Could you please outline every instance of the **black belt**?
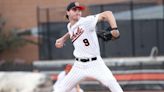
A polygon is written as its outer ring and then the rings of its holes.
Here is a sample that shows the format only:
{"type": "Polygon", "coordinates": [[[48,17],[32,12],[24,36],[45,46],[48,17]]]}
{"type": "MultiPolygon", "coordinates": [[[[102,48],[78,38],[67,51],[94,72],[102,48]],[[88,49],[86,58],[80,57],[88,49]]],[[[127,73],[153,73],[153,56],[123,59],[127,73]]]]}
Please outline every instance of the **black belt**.
{"type": "Polygon", "coordinates": [[[95,57],[91,58],[84,59],[78,58],[74,58],[78,61],[85,62],[97,60],[97,57],[95,57]]]}

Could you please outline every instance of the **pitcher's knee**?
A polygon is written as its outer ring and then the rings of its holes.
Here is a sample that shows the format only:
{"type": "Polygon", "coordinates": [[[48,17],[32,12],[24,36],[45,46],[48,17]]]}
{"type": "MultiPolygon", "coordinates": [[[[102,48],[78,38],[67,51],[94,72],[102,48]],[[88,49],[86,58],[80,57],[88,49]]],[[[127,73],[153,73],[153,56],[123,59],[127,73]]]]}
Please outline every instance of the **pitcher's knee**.
{"type": "Polygon", "coordinates": [[[106,79],[102,81],[102,84],[107,87],[109,87],[109,86],[117,84],[117,81],[114,79],[106,79]]]}
{"type": "Polygon", "coordinates": [[[52,92],[67,92],[65,90],[61,89],[56,89],[52,92]]]}
{"type": "Polygon", "coordinates": [[[102,81],[104,85],[104,86],[108,87],[111,91],[112,92],[123,92],[122,88],[121,87],[118,82],[114,79],[112,80],[104,80],[102,81]]]}
{"type": "Polygon", "coordinates": [[[56,92],[69,92],[70,90],[70,88],[59,88],[61,87],[57,88],[53,91],[56,92]]]}

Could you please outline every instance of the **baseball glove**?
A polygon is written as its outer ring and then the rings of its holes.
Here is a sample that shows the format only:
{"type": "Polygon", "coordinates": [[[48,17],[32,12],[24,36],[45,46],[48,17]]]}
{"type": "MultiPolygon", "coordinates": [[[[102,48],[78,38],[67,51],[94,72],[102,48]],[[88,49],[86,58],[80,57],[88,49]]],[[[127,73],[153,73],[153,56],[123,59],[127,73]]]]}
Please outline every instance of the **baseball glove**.
{"type": "Polygon", "coordinates": [[[105,30],[97,31],[97,36],[105,41],[109,41],[114,39],[118,39],[120,37],[115,38],[112,36],[111,31],[112,30],[117,30],[117,28],[111,29],[113,28],[109,27],[105,30]]]}

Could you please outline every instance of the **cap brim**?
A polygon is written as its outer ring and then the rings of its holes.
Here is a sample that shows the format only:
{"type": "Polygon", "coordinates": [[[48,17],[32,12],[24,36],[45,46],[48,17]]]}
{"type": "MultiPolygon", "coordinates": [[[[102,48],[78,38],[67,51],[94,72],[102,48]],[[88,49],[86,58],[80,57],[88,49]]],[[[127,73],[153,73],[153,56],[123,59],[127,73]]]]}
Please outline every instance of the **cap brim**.
{"type": "Polygon", "coordinates": [[[83,6],[77,6],[73,8],[78,8],[78,9],[83,11],[84,9],[85,11],[85,7],[83,6]]]}

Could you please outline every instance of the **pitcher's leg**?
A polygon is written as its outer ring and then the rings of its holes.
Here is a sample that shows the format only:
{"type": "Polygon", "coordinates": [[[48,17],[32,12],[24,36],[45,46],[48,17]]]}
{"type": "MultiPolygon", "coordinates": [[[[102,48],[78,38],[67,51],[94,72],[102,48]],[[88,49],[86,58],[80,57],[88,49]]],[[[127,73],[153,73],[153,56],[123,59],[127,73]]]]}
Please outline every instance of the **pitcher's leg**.
{"type": "Polygon", "coordinates": [[[106,74],[101,77],[100,78],[99,80],[100,82],[111,90],[111,92],[123,92],[122,88],[121,87],[115,78],[112,74],[113,73],[106,72],[106,74]]]}
{"type": "Polygon", "coordinates": [[[84,75],[83,74],[81,70],[77,68],[74,68],[73,66],[72,70],[67,74],[69,75],[66,75],[66,76],[61,82],[57,88],[56,87],[55,92],[70,92],[68,91],[72,90],[73,86],[74,88],[76,84],[82,80],[84,75]]]}
{"type": "Polygon", "coordinates": [[[104,60],[99,59],[99,61],[97,61],[93,64],[94,68],[93,66],[89,71],[91,76],[92,77],[96,79],[101,82],[101,83],[107,87],[113,92],[123,92],[122,88],[120,86],[116,80],[112,73],[108,68],[103,61],[104,60]]]}

